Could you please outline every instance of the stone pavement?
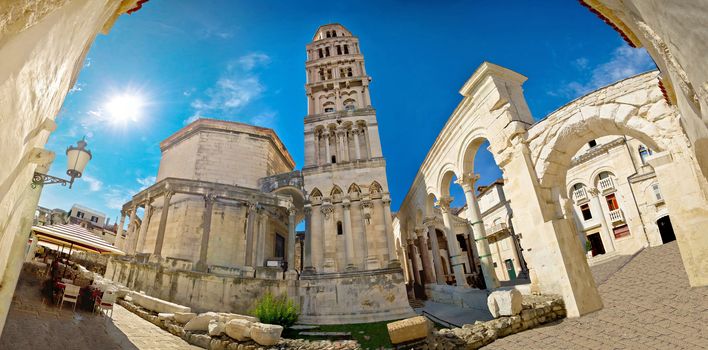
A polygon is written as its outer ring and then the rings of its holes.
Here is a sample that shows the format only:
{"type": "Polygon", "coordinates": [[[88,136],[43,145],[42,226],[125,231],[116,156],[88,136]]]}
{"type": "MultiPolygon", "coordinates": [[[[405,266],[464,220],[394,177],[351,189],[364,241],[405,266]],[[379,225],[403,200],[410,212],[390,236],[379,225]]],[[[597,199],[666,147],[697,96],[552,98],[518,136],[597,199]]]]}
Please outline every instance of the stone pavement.
{"type": "Polygon", "coordinates": [[[592,267],[593,274],[599,282],[599,288],[605,307],[599,311],[580,318],[567,319],[500,339],[488,345],[485,349],[639,349],[708,349],[708,287],[690,288],[681,261],[676,241],[657,247],[649,248],[639,253],[632,259],[614,260],[592,267]]]}
{"type": "Polygon", "coordinates": [[[43,301],[40,293],[41,281],[35,277],[23,272],[17,286],[7,321],[0,340],[0,349],[24,350],[41,349],[81,350],[96,349],[106,350],[119,349],[142,350],[165,349],[198,349],[147,321],[128,311],[116,304],[114,310],[112,319],[95,315],[84,311],[72,311],[72,304],[65,304],[61,311],[55,306],[43,301]]]}
{"type": "MultiPolygon", "coordinates": [[[[476,321],[487,321],[494,318],[488,310],[481,310],[469,308],[463,308],[459,306],[441,303],[428,300],[422,308],[415,308],[414,310],[417,314],[422,315],[422,310],[440,319],[460,326],[464,324],[472,324],[476,321]]],[[[433,317],[432,319],[437,322],[433,317]]]]}

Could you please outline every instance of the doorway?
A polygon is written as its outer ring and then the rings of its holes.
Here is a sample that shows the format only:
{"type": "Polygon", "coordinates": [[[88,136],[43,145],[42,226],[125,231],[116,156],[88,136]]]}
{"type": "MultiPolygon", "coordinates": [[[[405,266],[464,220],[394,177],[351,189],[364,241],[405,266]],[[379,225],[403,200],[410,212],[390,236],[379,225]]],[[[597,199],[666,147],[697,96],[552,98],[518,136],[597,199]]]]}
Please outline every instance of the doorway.
{"type": "Polygon", "coordinates": [[[671,242],[676,239],[670,219],[668,215],[657,220],[657,226],[659,227],[659,231],[663,244],[671,242]]]}
{"type": "Polygon", "coordinates": [[[505,262],[505,266],[507,270],[510,282],[516,279],[516,273],[512,259],[506,259],[505,262]]]}
{"type": "Polygon", "coordinates": [[[593,257],[601,254],[605,254],[605,251],[603,243],[599,232],[595,233],[594,233],[587,236],[587,240],[590,242],[592,255],[593,257]]]}

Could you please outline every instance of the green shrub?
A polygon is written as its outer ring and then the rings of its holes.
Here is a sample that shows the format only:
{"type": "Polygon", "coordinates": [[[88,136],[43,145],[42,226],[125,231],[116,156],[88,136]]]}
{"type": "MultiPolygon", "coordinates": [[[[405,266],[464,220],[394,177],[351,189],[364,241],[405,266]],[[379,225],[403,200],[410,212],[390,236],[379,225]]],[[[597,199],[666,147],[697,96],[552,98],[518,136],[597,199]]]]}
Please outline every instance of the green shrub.
{"type": "Polygon", "coordinates": [[[592,245],[590,241],[588,240],[586,240],[586,242],[585,246],[586,252],[590,252],[592,249],[592,245]]]}
{"type": "Polygon", "coordinates": [[[292,326],[297,320],[299,316],[299,309],[297,305],[284,294],[275,298],[269,291],[264,296],[257,301],[254,310],[252,311],[253,315],[259,318],[262,323],[281,325],[285,328],[292,326]]]}

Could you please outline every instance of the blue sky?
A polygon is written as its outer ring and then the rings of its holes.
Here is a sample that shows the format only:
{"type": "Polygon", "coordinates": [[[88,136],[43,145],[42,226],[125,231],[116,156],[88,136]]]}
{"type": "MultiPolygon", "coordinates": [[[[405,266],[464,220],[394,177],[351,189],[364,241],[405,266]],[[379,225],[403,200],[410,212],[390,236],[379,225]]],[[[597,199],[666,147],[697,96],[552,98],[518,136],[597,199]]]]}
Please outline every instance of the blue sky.
{"type": "MultiPolygon", "coordinates": [[[[108,35],[99,35],[88,54],[78,81],[67,97],[57,120],[59,129],[50,137],[47,147],[58,154],[49,174],[62,175],[66,168],[65,148],[85,134],[94,158],[73,189],[47,185],[39,202],[42,206],[68,209],[75,202],[103,211],[115,220],[121,205],[135,193],[153,183],[160,160],[159,142],[198,116],[245,122],[274,128],[300,167],[303,163],[303,118],[306,114],[304,49],[319,25],[338,21],[359,37],[371,82],[372,103],[377,112],[394,211],[398,208],[430,146],[462,96],[457,91],[484,60],[510,68],[530,78],[524,85],[526,99],[536,120],[577,97],[612,82],[655,67],[646,52],[628,47],[618,34],[575,1],[512,1],[500,2],[466,1],[392,1],[326,2],[264,1],[180,1],[150,0],[135,14],[122,16],[108,35]],[[139,115],[119,121],[111,113],[110,103],[118,96],[138,96],[142,102],[117,102],[121,105],[139,105],[139,115]]],[[[475,169],[482,174],[481,185],[492,181],[501,174],[486,150],[477,156],[475,169]]],[[[457,206],[465,201],[456,184],[452,192],[457,206]]]]}

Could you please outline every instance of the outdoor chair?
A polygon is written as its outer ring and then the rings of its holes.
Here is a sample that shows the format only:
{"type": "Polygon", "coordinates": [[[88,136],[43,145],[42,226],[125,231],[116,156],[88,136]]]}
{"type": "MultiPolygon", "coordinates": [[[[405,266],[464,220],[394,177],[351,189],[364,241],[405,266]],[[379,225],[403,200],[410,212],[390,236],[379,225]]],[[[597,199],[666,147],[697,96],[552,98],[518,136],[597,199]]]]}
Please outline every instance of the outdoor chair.
{"type": "Polygon", "coordinates": [[[112,290],[108,290],[103,293],[103,297],[97,298],[94,309],[103,314],[104,309],[106,311],[105,313],[107,316],[110,309],[110,318],[112,318],[113,307],[115,302],[117,298],[117,294],[112,290]]]}
{"type": "Polygon", "coordinates": [[[60,311],[62,307],[64,302],[69,302],[74,303],[73,310],[74,311],[75,311],[77,303],[78,303],[78,298],[80,290],[80,287],[75,285],[70,284],[66,284],[60,305],[60,311]]]}

